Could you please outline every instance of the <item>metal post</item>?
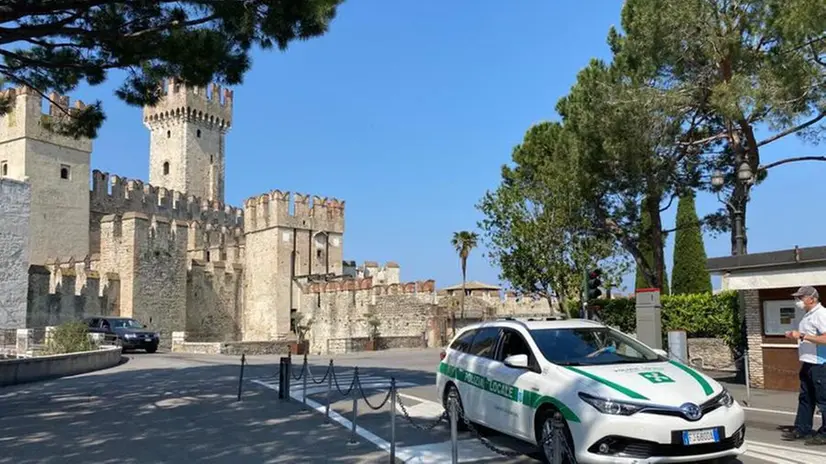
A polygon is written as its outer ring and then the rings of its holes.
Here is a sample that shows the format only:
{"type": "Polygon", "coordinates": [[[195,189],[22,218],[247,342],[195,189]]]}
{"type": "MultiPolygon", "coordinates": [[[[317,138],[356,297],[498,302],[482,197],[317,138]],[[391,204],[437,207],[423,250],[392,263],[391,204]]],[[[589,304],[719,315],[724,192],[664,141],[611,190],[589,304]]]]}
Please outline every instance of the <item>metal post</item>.
{"type": "Polygon", "coordinates": [[[303,384],[302,401],[305,406],[307,401],[306,395],[307,397],[307,384],[308,368],[306,355],[304,359],[303,370],[303,376],[302,380],[303,384]]]}
{"type": "Polygon", "coordinates": [[[326,401],[325,414],[328,424],[329,422],[332,393],[333,371],[333,360],[331,359],[329,364],[328,371],[327,388],[328,388],[326,397],[326,401]]]}
{"type": "Polygon", "coordinates": [[[239,379],[237,398],[237,402],[241,400],[244,371],[245,361],[245,353],[242,353],[241,361],[241,365],[239,379]]]}
{"type": "Polygon", "coordinates": [[[563,426],[560,412],[555,412],[553,419],[553,455],[553,463],[562,463],[562,443],[563,445],[562,436],[562,430],[563,426]]]}
{"type": "Polygon", "coordinates": [[[458,410],[456,398],[449,398],[450,417],[451,437],[451,450],[452,456],[451,460],[452,464],[458,464],[458,410]]]}
{"type": "Polygon", "coordinates": [[[354,445],[358,443],[357,434],[356,430],[357,430],[358,405],[358,398],[354,391],[350,394],[352,394],[353,402],[352,406],[353,412],[353,416],[351,432],[351,437],[347,444],[354,445]]]}
{"type": "Polygon", "coordinates": [[[747,348],[745,351],[744,364],[744,368],[746,392],[746,398],[745,405],[748,406],[750,402],[750,370],[749,355],[749,351],[747,348]]]}
{"type": "Polygon", "coordinates": [[[394,376],[391,380],[391,397],[390,401],[391,427],[390,454],[390,460],[391,464],[395,464],[396,446],[396,430],[395,426],[396,420],[396,392],[395,379],[394,376]]]}

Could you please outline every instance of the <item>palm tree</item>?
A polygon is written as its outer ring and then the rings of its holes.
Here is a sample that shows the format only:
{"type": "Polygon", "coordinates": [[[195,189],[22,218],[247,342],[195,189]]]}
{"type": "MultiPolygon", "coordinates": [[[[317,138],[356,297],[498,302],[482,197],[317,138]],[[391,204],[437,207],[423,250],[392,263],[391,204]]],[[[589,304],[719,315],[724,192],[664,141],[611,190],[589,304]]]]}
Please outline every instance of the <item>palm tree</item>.
{"type": "Polygon", "coordinates": [[[462,287],[461,310],[461,318],[464,319],[465,310],[466,278],[466,274],[467,260],[471,250],[477,246],[478,236],[475,232],[465,231],[460,231],[458,232],[454,232],[451,242],[459,255],[461,263],[462,275],[462,287]]]}

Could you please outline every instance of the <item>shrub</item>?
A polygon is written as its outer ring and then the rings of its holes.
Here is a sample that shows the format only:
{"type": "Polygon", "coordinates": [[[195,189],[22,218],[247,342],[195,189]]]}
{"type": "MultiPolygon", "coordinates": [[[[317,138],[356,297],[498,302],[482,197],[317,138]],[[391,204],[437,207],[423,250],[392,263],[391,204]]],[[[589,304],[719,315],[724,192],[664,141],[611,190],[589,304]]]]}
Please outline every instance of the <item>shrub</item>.
{"type": "MultiPolygon", "coordinates": [[[[739,310],[737,293],[731,290],[714,295],[710,293],[671,295],[661,296],[663,336],[667,338],[667,330],[685,330],[689,337],[705,337],[722,339],[736,355],[741,353],[745,342],[739,310]]],[[[615,327],[624,332],[633,333],[636,329],[635,298],[621,298],[612,300],[602,300],[595,303],[602,307],[601,318],[604,323],[615,327]]]]}
{"type": "Polygon", "coordinates": [[[51,337],[46,346],[46,354],[62,354],[96,350],[95,344],[90,339],[88,332],[88,326],[82,322],[77,321],[63,324],[56,327],[51,333],[51,337]]]}

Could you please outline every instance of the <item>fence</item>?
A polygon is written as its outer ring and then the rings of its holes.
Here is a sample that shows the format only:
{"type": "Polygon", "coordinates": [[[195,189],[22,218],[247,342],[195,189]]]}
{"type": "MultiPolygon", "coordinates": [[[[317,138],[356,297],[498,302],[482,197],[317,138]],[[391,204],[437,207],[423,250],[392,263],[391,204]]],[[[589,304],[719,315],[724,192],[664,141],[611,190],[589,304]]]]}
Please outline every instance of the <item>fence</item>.
{"type": "MultiPolygon", "coordinates": [[[[397,404],[405,421],[418,430],[431,431],[441,424],[449,425],[451,437],[451,463],[459,463],[460,452],[458,438],[459,422],[466,429],[489,450],[503,457],[511,458],[523,455],[524,452],[501,448],[482,435],[472,422],[465,416],[459,396],[448,395],[448,408],[436,419],[420,423],[412,417],[397,390],[395,377],[391,377],[390,385],[384,398],[377,404],[372,404],[362,386],[358,366],[353,368],[353,378],[345,389],[339,382],[332,358],[324,374],[319,378],[312,373],[305,353],[298,375],[293,374],[292,359],[291,354],[281,360],[279,372],[279,398],[289,400],[293,381],[300,382],[302,403],[306,406],[308,384],[317,385],[326,384],[325,419],[330,422],[330,411],[335,397],[352,399],[352,416],[349,443],[358,443],[357,423],[359,415],[359,406],[361,401],[371,410],[378,411],[389,404],[390,416],[390,463],[396,463],[396,446],[397,404]]],[[[542,439],[538,445],[551,464],[560,464],[564,462],[577,462],[565,431],[565,424],[561,414],[557,411],[551,420],[542,427],[542,439]]],[[[242,398],[244,371],[247,357],[242,353],[237,398],[239,402],[242,398]]]]}

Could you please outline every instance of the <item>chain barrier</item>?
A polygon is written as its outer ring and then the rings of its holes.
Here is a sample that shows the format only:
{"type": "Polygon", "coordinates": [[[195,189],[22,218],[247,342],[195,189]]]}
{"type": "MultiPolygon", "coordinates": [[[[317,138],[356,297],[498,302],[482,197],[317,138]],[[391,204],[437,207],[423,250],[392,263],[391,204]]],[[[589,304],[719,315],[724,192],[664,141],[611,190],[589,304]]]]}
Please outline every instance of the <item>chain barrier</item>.
{"type": "Polygon", "coordinates": [[[319,385],[325,382],[330,374],[332,369],[332,364],[328,366],[327,370],[326,370],[324,375],[320,380],[316,380],[316,378],[311,372],[309,364],[307,364],[306,367],[307,372],[309,377],[313,384],[319,385]]]}
{"type": "Polygon", "coordinates": [[[391,398],[392,388],[388,390],[386,396],[378,406],[373,406],[370,402],[362,387],[360,378],[357,376],[355,376],[356,382],[359,388],[359,391],[364,401],[371,409],[375,410],[379,410],[384,407],[391,398]]]}
{"type": "Polygon", "coordinates": [[[342,391],[340,386],[338,380],[334,367],[331,365],[330,369],[332,370],[332,376],[334,385],[335,384],[336,388],[341,395],[346,397],[350,395],[354,388],[356,384],[356,380],[358,375],[357,366],[354,370],[354,375],[350,385],[346,393],[342,391]]]}
{"type": "Polygon", "coordinates": [[[428,431],[432,430],[441,423],[448,420],[449,414],[447,410],[444,410],[440,416],[431,422],[426,425],[418,425],[410,415],[402,399],[401,395],[396,394],[396,398],[397,404],[399,405],[403,415],[414,428],[421,431],[428,431]]]}

